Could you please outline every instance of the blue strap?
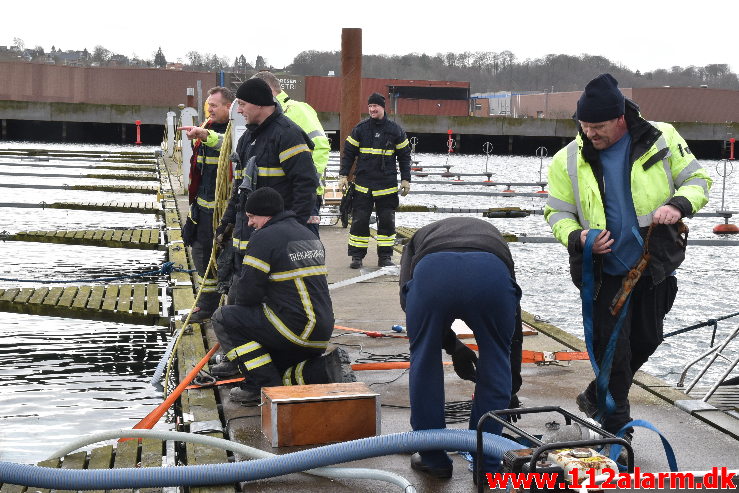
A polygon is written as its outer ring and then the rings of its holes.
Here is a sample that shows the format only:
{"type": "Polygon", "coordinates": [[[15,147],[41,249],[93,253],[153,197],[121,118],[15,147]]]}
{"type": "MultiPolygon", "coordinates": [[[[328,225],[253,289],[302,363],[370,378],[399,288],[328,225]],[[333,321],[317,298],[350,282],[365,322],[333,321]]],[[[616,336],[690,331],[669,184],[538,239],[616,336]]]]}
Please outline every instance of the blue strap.
{"type": "MultiPolygon", "coordinates": [[[[604,354],[601,369],[595,359],[593,348],[593,312],[595,299],[594,288],[594,276],[592,246],[601,230],[590,230],[587,235],[583,255],[583,268],[581,292],[584,332],[588,353],[593,370],[596,376],[596,391],[598,412],[595,417],[601,424],[605,418],[614,411],[616,406],[608,387],[615,349],[619,334],[629,308],[630,296],[626,300],[620,312],[604,354]]],[[[670,470],[674,472],[678,470],[675,454],[669,442],[665,437],[654,425],[644,420],[634,420],[624,425],[615,435],[621,438],[630,427],[643,427],[653,431],[659,435],[663,445],[670,470]]],[[[610,448],[609,456],[615,462],[619,455],[622,446],[614,443],[610,448]]],[[[626,470],[625,466],[619,465],[620,470],[626,470]]]]}
{"type": "Polygon", "coordinates": [[[637,227],[636,226],[632,226],[632,233],[639,244],[643,249],[644,246],[644,242],[642,237],[637,227]]]}
{"type": "MultiPolygon", "coordinates": [[[[674,472],[678,471],[678,467],[676,457],[674,451],[666,437],[653,425],[649,422],[644,420],[633,420],[622,427],[615,435],[620,438],[622,438],[627,430],[632,427],[642,427],[653,431],[659,435],[664,449],[670,471],[674,472]]],[[[610,449],[609,456],[611,460],[616,461],[621,451],[622,445],[618,444],[611,444],[610,449]]],[[[626,469],[624,465],[619,464],[619,467],[622,471],[626,469]]]]}
{"type": "Polygon", "coordinates": [[[587,235],[583,253],[582,286],[580,291],[582,302],[583,321],[585,341],[589,357],[596,379],[596,393],[598,412],[594,418],[602,423],[606,416],[612,414],[616,407],[615,402],[608,388],[614,351],[624,316],[628,309],[628,299],[622,310],[605,351],[602,363],[604,368],[600,368],[595,358],[594,347],[593,322],[593,315],[595,299],[593,259],[592,248],[596,238],[603,230],[595,229],[590,229],[587,235]]]}

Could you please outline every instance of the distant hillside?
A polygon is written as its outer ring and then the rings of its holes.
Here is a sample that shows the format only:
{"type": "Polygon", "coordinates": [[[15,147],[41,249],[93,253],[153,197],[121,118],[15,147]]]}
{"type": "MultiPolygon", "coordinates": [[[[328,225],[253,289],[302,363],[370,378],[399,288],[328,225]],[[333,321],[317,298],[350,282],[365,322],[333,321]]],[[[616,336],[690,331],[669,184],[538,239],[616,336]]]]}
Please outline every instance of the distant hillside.
{"type": "MultiPolygon", "coordinates": [[[[618,80],[621,87],[694,86],[706,85],[715,88],[739,90],[739,80],[726,64],[713,64],[702,67],[673,67],[645,73],[634,72],[603,57],[586,55],[580,57],[565,55],[548,55],[542,58],[520,61],[511,51],[497,52],[440,53],[433,56],[414,53],[400,56],[366,55],[362,57],[363,77],[412,79],[470,81],[472,92],[518,91],[551,91],[556,92],[581,90],[587,81],[601,73],[609,72],[618,80]]],[[[295,57],[292,64],[285,68],[295,75],[328,75],[332,70],[335,75],[341,75],[341,63],[340,52],[303,51],[295,57]]]]}

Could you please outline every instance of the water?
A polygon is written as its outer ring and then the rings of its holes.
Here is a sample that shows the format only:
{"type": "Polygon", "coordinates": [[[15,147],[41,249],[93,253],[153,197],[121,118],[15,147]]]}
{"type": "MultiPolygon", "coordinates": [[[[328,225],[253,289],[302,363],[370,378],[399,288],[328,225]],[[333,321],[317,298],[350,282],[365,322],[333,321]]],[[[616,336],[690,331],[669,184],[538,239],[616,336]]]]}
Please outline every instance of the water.
{"type": "MultiPolygon", "coordinates": [[[[162,402],[161,393],[149,385],[150,378],[167,345],[168,328],[18,314],[0,312],[0,461],[32,463],[45,459],[49,453],[77,438],[94,432],[131,427],[162,402]]],[[[143,250],[9,241],[0,243],[3,262],[0,266],[0,277],[29,280],[70,280],[106,277],[158,269],[165,260],[164,252],[143,250]]],[[[156,215],[51,209],[0,207],[0,230],[11,232],[32,230],[126,228],[158,228],[162,225],[156,215]]],[[[2,188],[3,203],[104,202],[154,202],[154,195],[101,192],[2,188]]],[[[63,168],[95,164],[89,160],[53,160],[42,163],[48,168],[9,165],[28,163],[24,160],[5,157],[0,160],[0,173],[62,174],[119,173],[115,171],[63,168]]],[[[128,185],[136,183],[150,186],[156,182],[2,176],[4,183],[78,184],[84,182],[128,185]]],[[[112,146],[65,146],[28,143],[3,143],[0,147],[115,151],[132,149],[112,146]]],[[[0,280],[0,288],[42,286],[40,282],[21,283],[0,280]]],[[[170,427],[163,417],[158,427],[170,427]]]]}

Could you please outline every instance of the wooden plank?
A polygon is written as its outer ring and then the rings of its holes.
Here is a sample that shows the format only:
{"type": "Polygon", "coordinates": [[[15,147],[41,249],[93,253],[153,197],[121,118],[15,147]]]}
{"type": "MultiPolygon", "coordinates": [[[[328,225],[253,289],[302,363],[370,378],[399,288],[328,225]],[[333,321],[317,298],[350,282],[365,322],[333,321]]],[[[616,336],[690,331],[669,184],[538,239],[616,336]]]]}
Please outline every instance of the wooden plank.
{"type": "Polygon", "coordinates": [[[11,302],[17,297],[20,292],[20,288],[9,288],[11,289],[6,289],[3,294],[0,298],[0,301],[11,302]]]}
{"type": "Polygon", "coordinates": [[[90,296],[85,307],[90,310],[100,310],[102,302],[105,286],[93,286],[90,296]]]}
{"type": "MultiPolygon", "coordinates": [[[[88,469],[111,469],[113,462],[113,448],[112,444],[107,446],[94,448],[91,452],[88,467],[88,469]]],[[[92,493],[104,493],[105,490],[92,490],[92,493]]]]}
{"type": "Polygon", "coordinates": [[[77,232],[78,231],[74,231],[70,230],[71,231],[65,231],[64,234],[64,238],[66,239],[70,238],[74,238],[77,232]]]}
{"type": "Polygon", "coordinates": [[[112,239],[114,234],[114,230],[105,230],[102,239],[102,241],[106,242],[111,240],[112,239]]]}
{"type": "Polygon", "coordinates": [[[175,313],[180,310],[190,309],[194,303],[195,297],[191,286],[177,286],[172,289],[172,301],[175,311],[175,313]]]}
{"type": "Polygon", "coordinates": [[[96,232],[97,231],[91,230],[86,230],[84,233],[84,239],[86,242],[90,242],[94,241],[94,236],[96,232]]]}
{"type": "Polygon", "coordinates": [[[97,241],[102,240],[105,233],[105,230],[95,230],[93,236],[93,240],[97,241]]]}
{"type": "Polygon", "coordinates": [[[78,289],[76,286],[69,286],[64,288],[63,292],[57,303],[57,306],[64,307],[71,307],[77,293],[78,289]]]}
{"type": "Polygon", "coordinates": [[[19,293],[15,298],[13,301],[16,303],[27,303],[30,298],[35,290],[34,288],[22,288],[19,293]]]}
{"type": "Polygon", "coordinates": [[[130,239],[131,242],[136,244],[140,244],[141,243],[142,233],[145,231],[141,229],[135,229],[137,230],[133,230],[133,233],[130,239]]]}
{"type": "MultiPolygon", "coordinates": [[[[138,451],[139,445],[138,440],[130,440],[118,443],[115,456],[113,468],[116,469],[129,468],[133,468],[137,467],[138,457],[138,451]]],[[[113,493],[133,492],[133,489],[119,489],[117,490],[109,490],[113,493]]]]}
{"type": "Polygon", "coordinates": [[[120,242],[124,232],[123,230],[114,230],[113,233],[111,240],[113,241],[120,242]]]}
{"type": "MultiPolygon", "coordinates": [[[[40,467],[46,467],[55,469],[60,467],[61,463],[61,458],[55,458],[53,459],[49,459],[36,463],[40,467]]],[[[45,489],[34,487],[33,490],[34,493],[50,493],[51,490],[47,488],[45,489]]]]}
{"type": "Polygon", "coordinates": [[[27,486],[8,484],[10,483],[4,483],[0,489],[0,493],[21,493],[25,491],[27,486]]]}
{"type": "Polygon", "coordinates": [[[72,309],[85,309],[87,305],[87,302],[90,296],[92,288],[91,286],[79,286],[78,290],[72,303],[72,309]]]}
{"type": "MultiPolygon", "coordinates": [[[[72,454],[70,454],[64,457],[61,469],[84,469],[87,457],[87,453],[83,451],[72,454]]],[[[55,490],[59,493],[77,493],[73,490],[55,490]]]]}
{"type": "Polygon", "coordinates": [[[30,304],[41,304],[49,291],[49,287],[42,287],[40,288],[36,288],[33,294],[30,298],[28,302],[30,304]]]}
{"type": "Polygon", "coordinates": [[[145,315],[146,291],[146,286],[143,284],[135,284],[133,289],[132,304],[131,309],[134,314],[138,314],[145,315]]]}
{"type": "Polygon", "coordinates": [[[124,243],[130,243],[131,241],[132,236],[133,232],[132,230],[124,230],[121,235],[121,239],[120,241],[124,243]]]}
{"type": "Polygon", "coordinates": [[[73,234],[74,239],[79,240],[83,240],[85,236],[86,232],[85,230],[80,230],[76,231],[74,235],[73,234]]]}
{"type": "Polygon", "coordinates": [[[118,302],[118,312],[125,314],[129,312],[131,305],[132,285],[128,284],[124,284],[119,286],[118,302]]]}
{"type": "MultiPolygon", "coordinates": [[[[160,440],[151,438],[146,438],[141,440],[141,454],[140,463],[141,467],[162,467],[163,463],[163,457],[165,454],[165,443],[160,440]]],[[[140,488],[137,493],[161,493],[162,489],[160,488],[140,488]]]]}
{"type": "Polygon", "coordinates": [[[150,283],[146,286],[147,292],[146,311],[147,315],[156,316],[160,315],[160,304],[158,296],[159,288],[157,284],[150,283]]]}
{"type": "Polygon", "coordinates": [[[119,286],[114,284],[112,285],[108,285],[105,291],[103,298],[101,309],[104,311],[108,311],[112,312],[116,309],[118,301],[119,286]]]}
{"type": "Polygon", "coordinates": [[[55,306],[60,298],[63,292],[64,288],[60,286],[52,287],[47,295],[44,299],[43,304],[49,306],[55,306]]]}

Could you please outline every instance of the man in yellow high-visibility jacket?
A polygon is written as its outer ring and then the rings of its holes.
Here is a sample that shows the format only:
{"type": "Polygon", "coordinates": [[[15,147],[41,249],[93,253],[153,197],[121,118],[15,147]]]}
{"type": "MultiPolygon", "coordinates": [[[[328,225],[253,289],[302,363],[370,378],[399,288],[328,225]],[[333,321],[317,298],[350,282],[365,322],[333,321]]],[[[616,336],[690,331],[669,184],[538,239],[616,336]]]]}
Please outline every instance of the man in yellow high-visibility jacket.
{"type": "MultiPolygon", "coordinates": [[[[684,259],[687,236],[680,219],[693,215],[707,203],[712,181],[695,158],[686,143],[671,124],[647,122],[640,116],[637,104],[624,98],[611,74],[602,74],[588,83],[577,104],[578,137],[554,156],[549,172],[549,196],[544,214],[556,238],[569,249],[572,280],[581,289],[583,249],[589,229],[601,230],[592,247],[596,283],[593,315],[594,357],[600,363],[617,319],[610,311],[611,304],[621,287],[625,276],[639,261],[643,253],[643,243],[652,224],[648,245],[649,264],[634,288],[616,348],[608,387],[616,404],[616,410],[602,420],[606,430],[616,432],[631,420],[628,395],[634,374],[657,348],[662,341],[664,317],[671,307],[677,292],[675,270],[684,259]]],[[[591,416],[598,412],[595,381],[576,398],[579,409],[591,416]]]]}
{"type": "Polygon", "coordinates": [[[283,89],[281,82],[275,75],[268,71],[259,71],[252,77],[262,79],[269,85],[273,95],[280,105],[285,115],[302,129],[313,142],[312,158],[321,183],[317,189],[317,200],[308,222],[308,228],[319,236],[320,211],[323,201],[325,178],[325,171],[328,163],[330,148],[330,143],[318,118],[315,110],[307,103],[291,99],[283,89]]]}

